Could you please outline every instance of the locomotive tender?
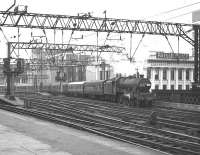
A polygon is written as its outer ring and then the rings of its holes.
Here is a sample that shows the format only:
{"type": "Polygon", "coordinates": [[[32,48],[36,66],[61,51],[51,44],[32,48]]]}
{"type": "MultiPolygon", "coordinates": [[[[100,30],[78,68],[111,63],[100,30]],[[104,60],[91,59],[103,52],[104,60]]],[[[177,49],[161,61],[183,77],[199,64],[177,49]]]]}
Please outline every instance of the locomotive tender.
{"type": "Polygon", "coordinates": [[[141,77],[137,78],[133,76],[128,76],[130,77],[123,77],[113,78],[109,80],[103,80],[93,81],[87,82],[89,81],[83,82],[74,82],[68,83],[63,86],[63,93],[65,94],[69,94],[75,96],[80,96],[94,98],[98,99],[111,101],[120,103],[121,104],[140,106],[150,106],[152,102],[153,98],[152,94],[150,93],[151,83],[148,79],[141,77]]]}

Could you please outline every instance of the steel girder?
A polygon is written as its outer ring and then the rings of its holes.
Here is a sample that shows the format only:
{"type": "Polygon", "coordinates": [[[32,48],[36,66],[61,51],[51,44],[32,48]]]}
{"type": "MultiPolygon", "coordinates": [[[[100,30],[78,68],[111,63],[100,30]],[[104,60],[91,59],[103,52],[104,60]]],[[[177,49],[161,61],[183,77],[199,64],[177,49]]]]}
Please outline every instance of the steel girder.
{"type": "Polygon", "coordinates": [[[11,51],[13,51],[15,49],[42,49],[53,50],[58,51],[54,54],[62,53],[66,53],[69,52],[69,53],[74,51],[87,52],[96,52],[94,51],[103,52],[107,52],[122,53],[125,49],[124,47],[112,46],[106,45],[102,46],[90,45],[85,45],[67,44],[60,44],[46,43],[42,43],[24,42],[9,42],[11,46],[11,51]]]}
{"type": "Polygon", "coordinates": [[[192,27],[194,28],[194,38],[195,42],[194,43],[194,59],[195,57],[194,62],[194,81],[196,84],[200,84],[200,26],[196,26],[192,27]]]}
{"type": "Polygon", "coordinates": [[[122,51],[126,49],[122,47],[121,47],[105,45],[103,46],[89,45],[84,45],[66,44],[62,44],[44,43],[22,42],[8,42],[8,46],[9,46],[11,50],[11,54],[15,49],[40,49],[42,50],[47,49],[47,51],[42,51],[46,53],[48,58],[42,60],[37,58],[30,59],[26,59],[26,63],[30,64],[32,69],[35,68],[41,67],[41,64],[45,69],[52,68],[57,68],[61,66],[65,67],[70,66],[80,66],[95,65],[91,63],[95,61],[94,57],[91,57],[87,60],[77,60],[76,58],[72,58],[62,59],[62,53],[68,53],[74,55],[73,51],[90,52],[94,52],[98,50],[100,52],[109,52],[122,53],[122,51]],[[56,51],[52,53],[48,52],[51,51],[56,51]],[[57,58],[55,57],[58,56],[57,58]]]}
{"type": "Polygon", "coordinates": [[[190,24],[172,23],[152,21],[132,20],[121,19],[107,18],[103,18],[83,16],[72,16],[62,15],[42,14],[32,13],[10,12],[0,11],[0,26],[11,27],[33,28],[48,29],[74,30],[77,31],[89,31],[104,32],[127,33],[145,34],[164,35],[179,36],[181,37],[191,44],[193,44],[193,40],[189,35],[188,37],[188,32],[192,30],[192,25],[190,24]]]}
{"type": "Polygon", "coordinates": [[[26,64],[29,64],[29,66],[26,66],[25,69],[28,70],[34,70],[41,71],[41,69],[46,70],[58,70],[61,66],[62,68],[65,67],[78,67],[95,66],[100,66],[100,64],[94,64],[95,59],[92,59],[92,58],[88,60],[83,61],[79,60],[58,60],[54,63],[49,63],[52,61],[50,60],[42,60],[42,61],[39,59],[34,58],[32,59],[25,59],[26,64]],[[60,65],[61,64],[63,65],[60,65]]]}

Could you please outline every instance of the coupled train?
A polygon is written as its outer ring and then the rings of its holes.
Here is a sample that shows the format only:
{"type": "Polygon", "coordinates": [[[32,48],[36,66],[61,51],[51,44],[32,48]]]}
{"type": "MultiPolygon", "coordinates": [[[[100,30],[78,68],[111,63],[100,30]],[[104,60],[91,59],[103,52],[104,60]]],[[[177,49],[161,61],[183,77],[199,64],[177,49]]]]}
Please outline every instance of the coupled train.
{"type": "MultiPolygon", "coordinates": [[[[123,77],[113,78],[109,80],[90,81],[90,82],[86,81],[80,82],[73,82],[67,83],[63,85],[62,93],[66,95],[79,96],[84,97],[88,97],[103,100],[111,101],[116,102],[122,104],[137,106],[150,106],[152,103],[153,99],[153,95],[150,93],[151,83],[148,79],[142,77],[138,77],[131,76],[127,77],[123,77]]],[[[48,93],[49,92],[54,92],[59,91],[60,86],[56,85],[52,85],[47,88],[48,93]]]]}
{"type": "MultiPolygon", "coordinates": [[[[76,82],[64,83],[62,89],[60,89],[60,84],[52,85],[43,85],[42,89],[39,89],[34,87],[30,85],[27,85],[15,86],[15,92],[17,93],[22,92],[35,91],[33,92],[38,91],[38,90],[56,94],[61,93],[66,95],[75,96],[94,98],[96,99],[110,101],[133,106],[150,106],[154,98],[152,94],[150,93],[151,83],[148,79],[142,77],[138,77],[131,76],[127,77],[123,77],[113,78],[108,80],[90,81],[76,82]]],[[[1,87],[0,85],[0,92],[3,93],[6,91],[6,87],[2,85],[1,87]]]]}

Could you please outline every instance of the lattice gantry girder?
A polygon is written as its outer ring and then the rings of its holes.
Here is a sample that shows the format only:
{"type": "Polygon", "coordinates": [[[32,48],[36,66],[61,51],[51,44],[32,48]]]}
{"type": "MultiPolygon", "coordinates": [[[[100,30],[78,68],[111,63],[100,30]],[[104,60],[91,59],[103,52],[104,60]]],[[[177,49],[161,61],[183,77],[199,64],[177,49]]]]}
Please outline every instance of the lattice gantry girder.
{"type": "Polygon", "coordinates": [[[60,51],[63,52],[63,51],[68,52],[78,51],[87,52],[93,52],[97,51],[102,52],[107,52],[122,53],[125,49],[126,48],[116,46],[112,46],[106,45],[102,46],[90,45],[85,45],[67,44],[61,44],[45,43],[41,43],[23,42],[9,42],[11,46],[11,51],[13,51],[15,49],[43,49],[54,50],[60,52],[60,51]]]}
{"type": "Polygon", "coordinates": [[[88,17],[78,16],[54,15],[48,14],[24,13],[5,12],[0,10],[0,26],[15,27],[33,28],[50,29],[74,30],[79,31],[92,31],[105,32],[128,33],[148,34],[161,35],[166,35],[179,36],[189,39],[184,35],[187,35],[188,30],[192,29],[192,25],[188,24],[173,23],[159,22],[153,21],[131,20],[120,19],[106,18],[88,17]]]}

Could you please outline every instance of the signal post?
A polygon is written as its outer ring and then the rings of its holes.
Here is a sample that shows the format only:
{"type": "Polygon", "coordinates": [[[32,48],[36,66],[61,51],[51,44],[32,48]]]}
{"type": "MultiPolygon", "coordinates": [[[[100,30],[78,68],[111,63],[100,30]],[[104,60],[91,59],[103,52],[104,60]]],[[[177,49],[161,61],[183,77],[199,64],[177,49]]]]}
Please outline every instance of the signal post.
{"type": "Polygon", "coordinates": [[[17,62],[16,65],[18,67],[12,68],[11,67],[11,62],[12,58],[11,56],[10,45],[11,45],[9,41],[7,44],[7,58],[4,58],[3,60],[4,64],[3,68],[3,72],[6,76],[7,89],[6,90],[6,98],[10,99],[11,100],[15,100],[15,95],[14,97],[15,89],[15,77],[24,72],[24,59],[20,58],[17,58],[16,61],[17,62]]]}

